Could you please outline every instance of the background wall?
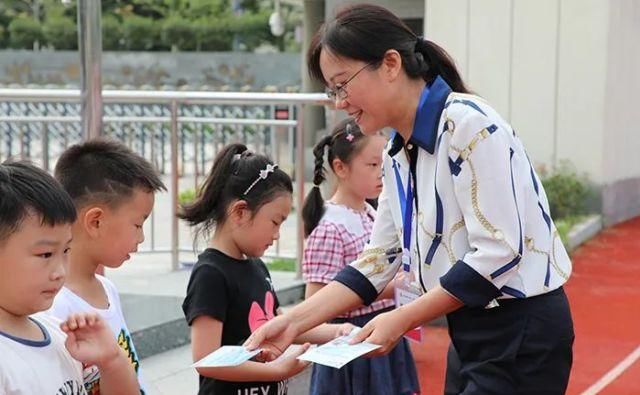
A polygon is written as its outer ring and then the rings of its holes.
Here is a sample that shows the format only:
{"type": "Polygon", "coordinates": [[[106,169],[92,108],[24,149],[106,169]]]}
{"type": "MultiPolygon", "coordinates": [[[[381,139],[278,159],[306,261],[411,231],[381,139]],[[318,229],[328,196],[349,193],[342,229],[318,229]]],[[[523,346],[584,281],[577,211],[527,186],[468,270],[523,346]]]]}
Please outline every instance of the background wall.
{"type": "Polygon", "coordinates": [[[425,7],[425,35],[440,44],[451,53],[472,90],[484,97],[509,121],[525,144],[532,159],[538,167],[550,167],[567,160],[602,188],[602,207],[606,223],[612,223],[640,214],[640,116],[634,96],[640,89],[640,2],[632,0],[615,1],[597,0],[539,0],[535,2],[524,0],[427,0],[425,7]]]}

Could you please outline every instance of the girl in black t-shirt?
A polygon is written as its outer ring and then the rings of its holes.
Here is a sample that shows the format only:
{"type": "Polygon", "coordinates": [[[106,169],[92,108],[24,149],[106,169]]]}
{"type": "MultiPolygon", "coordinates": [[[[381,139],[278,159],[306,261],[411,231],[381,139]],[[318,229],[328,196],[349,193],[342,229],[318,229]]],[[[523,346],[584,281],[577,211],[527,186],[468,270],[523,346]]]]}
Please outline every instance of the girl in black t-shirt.
{"type": "MultiPolygon", "coordinates": [[[[191,275],[182,309],[191,328],[193,358],[196,362],[223,345],[240,345],[259,327],[277,314],[279,305],[266,265],[259,259],[278,237],[280,227],[292,209],[292,183],[290,177],[265,156],[252,153],[243,144],[231,144],[219,153],[207,178],[194,203],[182,207],[179,216],[193,226],[199,226],[198,233],[213,233],[206,250],[200,255],[191,275]]],[[[281,395],[287,393],[286,379],[302,371],[308,363],[298,360],[298,356],[309,347],[306,343],[300,350],[272,363],[246,362],[236,367],[214,368],[197,368],[200,378],[200,394],[258,394],[281,395]]],[[[323,343],[350,331],[353,326],[348,325],[322,325],[297,338],[297,342],[323,343]]]]}

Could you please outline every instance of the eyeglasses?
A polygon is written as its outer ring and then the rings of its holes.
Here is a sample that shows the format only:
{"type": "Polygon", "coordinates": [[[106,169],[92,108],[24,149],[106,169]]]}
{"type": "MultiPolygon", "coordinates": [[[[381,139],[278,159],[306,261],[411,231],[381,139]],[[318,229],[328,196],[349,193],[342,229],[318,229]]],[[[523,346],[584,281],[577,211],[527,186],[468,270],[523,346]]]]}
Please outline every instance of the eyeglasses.
{"type": "Polygon", "coordinates": [[[349,78],[345,82],[340,84],[336,84],[335,89],[326,89],[326,93],[330,100],[335,101],[337,99],[344,100],[348,97],[348,93],[345,88],[347,84],[353,80],[359,73],[371,65],[375,64],[375,62],[368,63],[356,72],[349,78]]]}

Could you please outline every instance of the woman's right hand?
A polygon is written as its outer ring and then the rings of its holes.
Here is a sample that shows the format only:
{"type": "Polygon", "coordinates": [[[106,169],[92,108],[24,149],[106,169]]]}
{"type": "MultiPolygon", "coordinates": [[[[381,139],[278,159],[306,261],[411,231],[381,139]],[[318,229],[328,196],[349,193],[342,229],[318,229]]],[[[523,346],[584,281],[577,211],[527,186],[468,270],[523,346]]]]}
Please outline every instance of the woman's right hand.
{"type": "Polygon", "coordinates": [[[263,350],[258,358],[264,361],[272,361],[281,355],[293,342],[295,338],[299,335],[297,327],[295,323],[291,322],[287,314],[283,314],[271,319],[252,333],[244,344],[244,347],[251,351],[260,348],[263,350]]]}

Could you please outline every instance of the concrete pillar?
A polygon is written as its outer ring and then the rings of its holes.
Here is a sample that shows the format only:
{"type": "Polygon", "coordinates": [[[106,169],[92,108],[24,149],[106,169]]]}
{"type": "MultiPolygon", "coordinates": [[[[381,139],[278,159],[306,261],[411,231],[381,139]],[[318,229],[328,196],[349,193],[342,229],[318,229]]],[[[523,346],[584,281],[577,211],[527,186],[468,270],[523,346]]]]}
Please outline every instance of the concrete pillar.
{"type": "MultiPolygon", "coordinates": [[[[303,42],[302,49],[302,65],[301,70],[302,76],[302,92],[321,92],[325,90],[323,84],[313,81],[309,77],[306,62],[306,54],[310,44],[311,39],[325,18],[325,0],[304,0],[303,42]]],[[[305,106],[304,113],[304,120],[305,140],[307,147],[314,146],[316,139],[316,132],[321,129],[325,129],[324,113],[324,109],[317,106],[305,106]]],[[[307,161],[312,165],[314,161],[307,161]]]]}
{"type": "Polygon", "coordinates": [[[102,133],[102,105],[101,58],[102,46],[101,25],[101,0],[78,0],[78,29],[79,47],[81,62],[81,118],[83,134],[86,139],[98,136],[102,133]]]}

